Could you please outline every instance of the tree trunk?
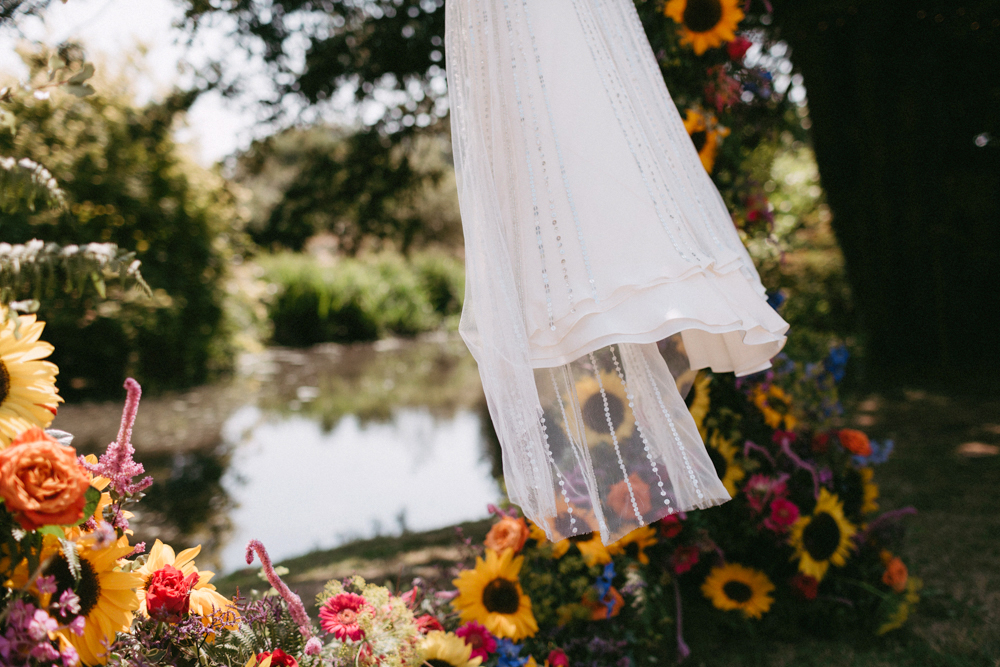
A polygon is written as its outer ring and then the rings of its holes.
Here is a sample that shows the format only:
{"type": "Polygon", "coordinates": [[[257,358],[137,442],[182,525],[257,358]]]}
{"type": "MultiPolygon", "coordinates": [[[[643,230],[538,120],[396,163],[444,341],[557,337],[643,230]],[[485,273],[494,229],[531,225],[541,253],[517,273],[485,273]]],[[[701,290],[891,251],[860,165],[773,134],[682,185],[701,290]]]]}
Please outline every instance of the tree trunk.
{"type": "Polygon", "coordinates": [[[866,380],[880,385],[960,379],[986,389],[1000,387],[1000,121],[1000,1],[973,1],[959,8],[955,2],[898,0],[774,0],[773,22],[792,49],[791,60],[803,76],[808,95],[815,151],[861,323],[866,380]]]}

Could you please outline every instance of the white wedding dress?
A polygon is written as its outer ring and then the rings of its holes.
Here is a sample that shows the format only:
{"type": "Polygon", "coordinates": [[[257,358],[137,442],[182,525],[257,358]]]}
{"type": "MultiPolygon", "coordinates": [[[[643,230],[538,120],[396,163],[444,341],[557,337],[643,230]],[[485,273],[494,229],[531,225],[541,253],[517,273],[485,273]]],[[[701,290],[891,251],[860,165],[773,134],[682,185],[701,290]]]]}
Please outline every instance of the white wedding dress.
{"type": "Polygon", "coordinates": [[[453,142],[466,247],[466,297],[460,330],[479,365],[489,407],[503,450],[505,483],[509,497],[554,540],[599,531],[605,544],[672,512],[711,506],[729,500],[657,344],[670,336],[681,341],[691,367],[746,374],[766,369],[783,344],[787,324],[767,305],[759,277],[716,188],[702,166],[671,99],[631,0],[446,0],[446,48],[453,142]]]}

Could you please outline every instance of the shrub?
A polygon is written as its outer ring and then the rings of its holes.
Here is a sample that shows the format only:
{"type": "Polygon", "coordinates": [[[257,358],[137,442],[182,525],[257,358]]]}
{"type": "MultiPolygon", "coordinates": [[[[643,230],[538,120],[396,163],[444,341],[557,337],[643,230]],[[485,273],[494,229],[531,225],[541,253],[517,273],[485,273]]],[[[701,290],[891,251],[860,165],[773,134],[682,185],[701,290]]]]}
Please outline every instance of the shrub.
{"type": "Polygon", "coordinates": [[[274,328],[273,341],[281,345],[306,346],[322,342],[347,342],[373,340],[389,335],[412,335],[434,329],[454,320],[462,305],[464,277],[460,261],[442,254],[427,254],[408,260],[399,255],[386,253],[357,259],[341,259],[331,264],[302,254],[285,253],[260,258],[267,280],[277,287],[270,313],[274,328]]]}

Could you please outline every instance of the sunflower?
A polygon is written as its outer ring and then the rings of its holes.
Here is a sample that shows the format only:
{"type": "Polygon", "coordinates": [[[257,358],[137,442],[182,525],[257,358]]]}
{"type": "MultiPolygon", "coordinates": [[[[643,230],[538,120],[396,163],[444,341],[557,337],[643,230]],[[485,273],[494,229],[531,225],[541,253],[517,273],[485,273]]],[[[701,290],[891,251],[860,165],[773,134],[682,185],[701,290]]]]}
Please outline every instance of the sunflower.
{"type": "Polygon", "coordinates": [[[707,434],[704,422],[709,412],[711,404],[711,394],[710,390],[711,380],[711,376],[702,371],[698,373],[685,400],[685,402],[703,440],[707,439],[707,434]]]}
{"type": "MultiPolygon", "coordinates": [[[[44,322],[37,322],[34,315],[21,315],[19,319],[19,329],[16,336],[13,318],[0,327],[0,448],[6,447],[17,435],[33,426],[45,428],[51,424],[58,405],[63,399],[57,395],[55,380],[58,370],[56,365],[43,359],[51,354],[54,349],[50,343],[38,341],[44,327],[44,322]]],[[[6,312],[0,308],[0,317],[6,316],[6,312]]]]}
{"type": "Polygon", "coordinates": [[[863,485],[863,501],[860,510],[862,514],[867,514],[875,512],[879,509],[877,499],[879,496],[879,487],[873,482],[874,470],[868,466],[857,470],[863,485]]]}
{"type": "Polygon", "coordinates": [[[190,594],[190,612],[202,616],[206,621],[215,617],[232,630],[236,627],[236,609],[234,603],[217,592],[215,586],[209,582],[214,576],[213,572],[200,570],[195,566],[194,559],[200,552],[201,545],[183,551],[175,555],[173,548],[157,539],[154,544],[145,563],[134,572],[142,576],[142,583],[137,592],[140,603],[138,611],[143,615],[147,615],[146,604],[146,587],[152,574],[168,565],[178,569],[186,578],[196,572],[199,577],[190,594]]]}
{"type": "Polygon", "coordinates": [[[730,134],[729,129],[717,123],[714,117],[708,114],[704,114],[694,109],[688,109],[684,123],[685,128],[692,140],[703,166],[709,174],[713,171],[720,140],[730,134]]]}
{"type": "Polygon", "coordinates": [[[583,378],[575,384],[576,397],[579,402],[586,440],[590,448],[602,443],[612,444],[616,439],[619,443],[632,435],[635,429],[635,418],[628,406],[629,402],[625,388],[617,374],[601,372],[598,378],[592,375],[583,378]],[[612,430],[608,423],[609,417],[613,426],[614,440],[611,436],[612,430]]]}
{"type": "Polygon", "coordinates": [[[690,44],[697,55],[703,54],[707,49],[721,46],[725,42],[733,41],[736,37],[735,31],[744,14],[738,5],[738,0],[669,0],[664,9],[664,14],[680,25],[681,44],[690,44]]]}
{"type": "Polygon", "coordinates": [[[797,418],[792,415],[792,400],[779,386],[771,384],[766,390],[760,386],[754,390],[752,398],[753,402],[762,413],[766,424],[773,429],[783,428],[792,432],[798,424],[797,418]]]}
{"type": "Polygon", "coordinates": [[[603,566],[612,561],[612,556],[608,549],[603,543],[599,533],[595,532],[586,535],[570,538],[564,542],[575,544],[584,560],[586,564],[590,567],[597,565],[603,566]]]}
{"type": "Polygon", "coordinates": [[[117,562],[133,550],[125,535],[109,546],[96,549],[86,545],[77,549],[82,573],[78,582],[74,576],[64,555],[60,554],[52,558],[43,570],[44,576],[55,576],[57,591],[52,595],[57,599],[65,590],[72,589],[80,599],[80,612],[75,616],[85,616],[84,634],[80,637],[66,628],[59,631],[63,638],[73,645],[84,664],[94,665],[106,663],[108,647],[114,642],[116,633],[127,631],[133,621],[133,613],[140,605],[135,589],[142,585],[142,577],[139,573],[121,572],[117,562]]]}
{"type": "Polygon", "coordinates": [[[461,638],[452,633],[440,631],[431,631],[421,639],[417,648],[424,663],[434,667],[478,667],[482,661],[481,657],[471,658],[472,648],[461,638]]]}
{"type": "Polygon", "coordinates": [[[618,541],[606,546],[606,550],[612,555],[624,554],[637,560],[642,564],[649,564],[649,556],[644,552],[646,548],[656,544],[657,529],[651,526],[644,526],[629,533],[618,541]]]}
{"type": "Polygon", "coordinates": [[[857,532],[857,528],[845,518],[842,503],[835,494],[831,494],[825,488],[821,488],[819,497],[812,514],[800,517],[790,529],[789,544],[796,550],[792,559],[799,558],[798,570],[821,582],[831,563],[839,567],[845,565],[851,548],[852,536],[857,532]]]}
{"type": "Polygon", "coordinates": [[[531,601],[522,591],[518,577],[523,561],[523,556],[513,557],[512,550],[505,550],[502,554],[486,549],[486,560],[477,557],[475,569],[462,571],[453,582],[460,594],[451,603],[460,614],[462,622],[476,621],[482,624],[495,636],[515,641],[532,636],[537,632],[538,627],[531,609],[531,601]]]}
{"type": "Polygon", "coordinates": [[[741,610],[746,617],[760,619],[770,608],[774,601],[770,594],[776,588],[764,572],[733,563],[713,568],[703,583],[701,589],[705,597],[709,599],[716,608],[726,611],[741,610]]]}
{"type": "Polygon", "coordinates": [[[744,469],[736,460],[738,450],[731,441],[724,438],[718,430],[713,430],[708,442],[709,446],[707,451],[724,486],[731,496],[735,497],[738,493],[737,484],[747,475],[744,469]]]}

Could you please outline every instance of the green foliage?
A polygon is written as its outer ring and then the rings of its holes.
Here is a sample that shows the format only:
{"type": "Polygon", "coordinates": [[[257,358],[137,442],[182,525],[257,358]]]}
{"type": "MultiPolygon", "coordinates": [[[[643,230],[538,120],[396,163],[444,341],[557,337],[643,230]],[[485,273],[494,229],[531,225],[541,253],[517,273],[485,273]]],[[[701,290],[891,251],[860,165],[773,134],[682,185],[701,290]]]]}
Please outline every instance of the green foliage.
{"type": "Polygon", "coordinates": [[[19,155],[44,165],[65,190],[67,208],[36,212],[23,208],[4,217],[2,231],[5,242],[24,243],[35,237],[48,243],[81,244],[96,240],[134,248],[149,282],[156,288],[152,301],[113,289],[122,302],[101,302],[100,294],[64,294],[47,301],[39,315],[47,323],[46,338],[57,348],[52,360],[61,367],[60,391],[69,398],[117,394],[126,375],[134,374],[150,389],[184,386],[205,380],[210,370],[226,365],[228,351],[218,283],[224,275],[228,236],[240,227],[233,196],[221,178],[184,160],[172,139],[174,120],[192,104],[198,92],[172,94],[163,102],[136,109],[124,94],[109,93],[78,99],[57,89],[47,94],[12,98],[4,107],[17,121],[14,132],[0,134],[0,154],[19,155]]]}
{"type": "Polygon", "coordinates": [[[388,243],[407,253],[412,247],[436,243],[456,244],[462,241],[451,166],[447,163],[448,140],[441,136],[406,137],[391,145],[373,132],[352,133],[319,125],[305,130],[290,129],[256,143],[239,158],[235,179],[254,194],[249,204],[254,212],[249,229],[254,241],[264,246],[301,250],[310,238],[320,233],[333,233],[340,250],[351,255],[366,247],[380,247],[388,243]]]}
{"type": "Polygon", "coordinates": [[[41,165],[26,158],[19,160],[0,156],[0,213],[15,213],[23,207],[34,212],[38,203],[45,207],[54,206],[65,207],[65,196],[52,175],[41,165]]]}
{"type": "Polygon", "coordinates": [[[463,299],[463,274],[459,261],[441,254],[427,254],[411,261],[394,254],[382,254],[356,259],[344,259],[330,265],[305,256],[287,253],[260,259],[266,279],[277,285],[277,293],[271,308],[275,342],[283,345],[306,346],[321,342],[346,342],[378,339],[390,334],[410,335],[434,329],[455,318],[460,311],[463,299]]]}

